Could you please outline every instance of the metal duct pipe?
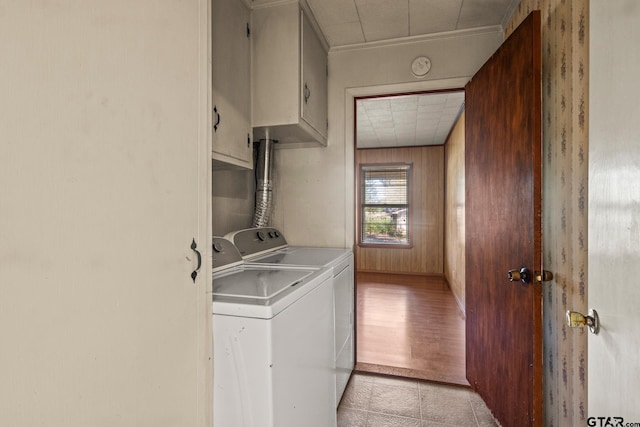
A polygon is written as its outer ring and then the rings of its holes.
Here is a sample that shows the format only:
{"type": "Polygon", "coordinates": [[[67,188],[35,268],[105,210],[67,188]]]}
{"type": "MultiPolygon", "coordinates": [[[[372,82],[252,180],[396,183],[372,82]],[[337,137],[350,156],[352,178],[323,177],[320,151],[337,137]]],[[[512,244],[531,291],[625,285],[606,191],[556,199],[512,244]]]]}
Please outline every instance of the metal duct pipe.
{"type": "Polygon", "coordinates": [[[272,176],[273,146],[277,141],[270,139],[261,139],[258,143],[257,150],[256,167],[255,165],[256,175],[256,185],[255,208],[253,223],[253,227],[264,227],[268,225],[271,213],[273,200],[272,189],[273,189],[272,176]]]}

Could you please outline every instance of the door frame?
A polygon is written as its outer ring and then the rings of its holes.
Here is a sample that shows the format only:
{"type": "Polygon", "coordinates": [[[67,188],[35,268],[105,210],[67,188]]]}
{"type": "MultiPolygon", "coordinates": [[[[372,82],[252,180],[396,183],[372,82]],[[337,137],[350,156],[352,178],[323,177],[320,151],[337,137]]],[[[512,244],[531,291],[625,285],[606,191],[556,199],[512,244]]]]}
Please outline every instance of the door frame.
{"type": "Polygon", "coordinates": [[[357,360],[357,318],[357,263],[355,247],[358,243],[357,229],[358,211],[356,172],[356,113],[355,100],[359,98],[371,98],[395,95],[400,96],[406,94],[463,90],[466,84],[472,76],[458,78],[396,84],[367,86],[345,89],[345,96],[345,182],[352,182],[351,186],[347,185],[345,193],[345,206],[352,206],[353,212],[351,219],[346,221],[347,229],[345,235],[345,247],[351,247],[354,251],[354,364],[357,360]]]}

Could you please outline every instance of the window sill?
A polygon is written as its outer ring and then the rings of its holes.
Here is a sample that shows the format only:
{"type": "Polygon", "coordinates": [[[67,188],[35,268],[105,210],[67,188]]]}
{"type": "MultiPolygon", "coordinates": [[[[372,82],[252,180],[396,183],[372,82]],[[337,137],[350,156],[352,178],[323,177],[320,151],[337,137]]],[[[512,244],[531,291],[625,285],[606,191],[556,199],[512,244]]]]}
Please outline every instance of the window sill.
{"type": "Polygon", "coordinates": [[[358,242],[358,247],[364,248],[391,249],[412,249],[414,244],[374,244],[358,242]]]}

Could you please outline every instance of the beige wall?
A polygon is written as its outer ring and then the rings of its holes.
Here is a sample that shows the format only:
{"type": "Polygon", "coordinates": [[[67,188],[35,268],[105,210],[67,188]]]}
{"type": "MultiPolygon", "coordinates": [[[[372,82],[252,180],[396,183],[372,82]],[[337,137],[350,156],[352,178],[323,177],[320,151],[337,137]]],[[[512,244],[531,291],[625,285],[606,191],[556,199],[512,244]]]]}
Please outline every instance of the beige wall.
{"type": "Polygon", "coordinates": [[[354,96],[463,87],[468,80],[501,43],[504,33],[498,28],[489,28],[473,32],[447,33],[424,39],[413,39],[392,43],[376,43],[331,50],[329,54],[329,124],[328,147],[322,148],[276,150],[277,167],[274,172],[277,193],[275,200],[274,225],[283,230],[290,243],[323,246],[352,247],[355,238],[354,225],[354,115],[354,96]],[[411,74],[410,65],[413,59],[421,54],[432,58],[432,69],[425,79],[418,79],[411,74]]]}
{"type": "Polygon", "coordinates": [[[362,164],[401,163],[412,163],[410,188],[411,192],[411,248],[391,248],[356,247],[357,271],[369,271],[439,275],[443,274],[443,216],[444,182],[444,146],[431,146],[429,147],[415,147],[356,150],[356,169],[362,164]]]}
{"type": "Polygon", "coordinates": [[[212,197],[212,209],[213,231],[213,236],[223,236],[229,232],[245,228],[251,227],[253,218],[254,206],[255,178],[253,170],[233,169],[213,170],[212,197]]]}
{"type": "Polygon", "coordinates": [[[586,425],[587,386],[586,382],[587,334],[585,330],[566,330],[564,313],[569,309],[586,313],[587,235],[587,218],[586,205],[588,166],[587,162],[588,144],[588,36],[589,9],[587,0],[522,0],[505,31],[508,35],[534,8],[542,11],[543,125],[543,256],[544,268],[554,273],[554,280],[543,285],[544,407],[544,425],[553,426],[586,425]]]}
{"type": "Polygon", "coordinates": [[[447,280],[456,299],[463,312],[465,308],[465,117],[464,112],[455,125],[445,145],[445,209],[444,266],[444,275],[447,280]]]}

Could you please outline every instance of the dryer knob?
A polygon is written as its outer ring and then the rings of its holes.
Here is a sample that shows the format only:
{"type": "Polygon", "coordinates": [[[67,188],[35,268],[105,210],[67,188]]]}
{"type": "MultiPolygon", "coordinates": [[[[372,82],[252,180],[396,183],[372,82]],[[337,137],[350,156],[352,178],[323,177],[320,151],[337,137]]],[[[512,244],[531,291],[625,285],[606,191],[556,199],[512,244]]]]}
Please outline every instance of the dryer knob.
{"type": "Polygon", "coordinates": [[[260,241],[264,241],[266,237],[265,238],[265,234],[261,231],[258,231],[257,234],[257,236],[260,241]]]}
{"type": "Polygon", "coordinates": [[[221,252],[223,248],[222,249],[222,245],[218,242],[214,242],[213,246],[213,250],[217,253],[221,252]]]}
{"type": "Polygon", "coordinates": [[[274,238],[275,236],[275,232],[273,231],[269,231],[269,233],[268,233],[270,238],[274,238]]]}

